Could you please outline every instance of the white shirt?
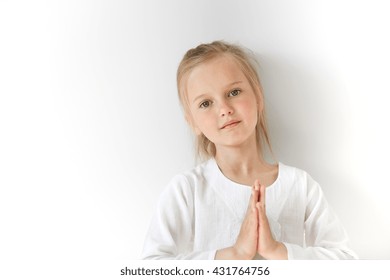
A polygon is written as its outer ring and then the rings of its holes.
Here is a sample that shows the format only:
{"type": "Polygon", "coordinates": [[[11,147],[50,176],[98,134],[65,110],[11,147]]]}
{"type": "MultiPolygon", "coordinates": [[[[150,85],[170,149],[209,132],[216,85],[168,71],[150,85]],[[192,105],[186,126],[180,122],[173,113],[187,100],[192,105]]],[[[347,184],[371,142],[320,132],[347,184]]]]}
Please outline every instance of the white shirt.
{"type": "MultiPolygon", "coordinates": [[[[216,251],[234,245],[247,210],[252,188],[232,181],[223,175],[213,158],[189,171],[175,176],[162,194],[145,240],[142,258],[147,259],[214,259],[216,251]]],[[[302,170],[279,163],[278,177],[274,183],[266,188],[266,212],[272,233],[276,241],[285,243],[288,253],[288,259],[353,259],[358,257],[350,250],[347,243],[348,239],[343,227],[329,206],[318,183],[302,170]]],[[[262,258],[258,255],[254,258],[262,258]]]]}

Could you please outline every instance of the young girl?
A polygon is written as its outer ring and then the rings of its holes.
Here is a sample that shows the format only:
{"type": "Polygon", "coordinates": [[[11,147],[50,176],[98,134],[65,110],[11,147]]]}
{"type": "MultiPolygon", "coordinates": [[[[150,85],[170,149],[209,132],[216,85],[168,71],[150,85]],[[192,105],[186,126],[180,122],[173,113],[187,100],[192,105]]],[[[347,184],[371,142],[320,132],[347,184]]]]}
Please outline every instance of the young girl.
{"type": "Polygon", "coordinates": [[[162,194],[145,241],[143,255],[143,259],[353,259],[357,256],[348,248],[346,232],[330,208],[318,184],[305,171],[279,163],[270,165],[264,158],[264,147],[271,148],[265,120],[264,99],[258,75],[251,56],[241,47],[219,41],[208,44],[202,44],[186,53],[179,66],[177,74],[177,81],[179,96],[188,123],[196,135],[198,152],[206,161],[188,172],[175,176],[162,194]]]}

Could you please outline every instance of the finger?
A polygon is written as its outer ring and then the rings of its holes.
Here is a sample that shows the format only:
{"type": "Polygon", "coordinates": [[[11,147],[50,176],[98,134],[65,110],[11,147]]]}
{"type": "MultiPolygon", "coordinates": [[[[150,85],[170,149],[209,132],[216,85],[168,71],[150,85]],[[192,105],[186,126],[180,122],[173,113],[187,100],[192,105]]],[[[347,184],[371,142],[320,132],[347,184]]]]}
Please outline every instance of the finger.
{"type": "Polygon", "coordinates": [[[256,205],[255,207],[256,202],[256,198],[258,195],[256,193],[255,188],[256,187],[252,186],[250,200],[249,198],[248,207],[248,212],[250,208],[250,210],[256,210],[256,205]]]}
{"type": "Polygon", "coordinates": [[[260,202],[257,202],[256,205],[256,210],[258,215],[259,223],[259,227],[262,221],[264,216],[264,212],[260,202]]]}
{"type": "Polygon", "coordinates": [[[266,194],[265,190],[265,186],[263,185],[261,185],[260,190],[260,201],[259,199],[260,205],[264,210],[265,212],[265,205],[266,199],[265,192],[266,194]]]}
{"type": "Polygon", "coordinates": [[[254,198],[256,198],[255,201],[256,203],[259,202],[260,196],[259,198],[260,194],[260,185],[259,180],[256,179],[254,185],[256,197],[254,198]]]}
{"type": "Polygon", "coordinates": [[[261,209],[260,204],[260,202],[257,202],[256,204],[256,208],[259,214],[260,214],[261,209]]]}
{"type": "Polygon", "coordinates": [[[265,226],[265,225],[267,222],[267,218],[264,207],[262,206],[260,202],[259,201],[256,205],[257,214],[257,218],[259,223],[259,231],[261,226],[263,231],[265,226]]]}
{"type": "Polygon", "coordinates": [[[256,179],[255,182],[254,186],[255,184],[255,189],[259,191],[260,189],[261,184],[260,183],[258,179],[256,179]]]}
{"type": "Polygon", "coordinates": [[[257,183],[257,179],[252,187],[252,206],[253,208],[257,207],[255,206],[256,204],[259,200],[260,191],[257,183]]]}

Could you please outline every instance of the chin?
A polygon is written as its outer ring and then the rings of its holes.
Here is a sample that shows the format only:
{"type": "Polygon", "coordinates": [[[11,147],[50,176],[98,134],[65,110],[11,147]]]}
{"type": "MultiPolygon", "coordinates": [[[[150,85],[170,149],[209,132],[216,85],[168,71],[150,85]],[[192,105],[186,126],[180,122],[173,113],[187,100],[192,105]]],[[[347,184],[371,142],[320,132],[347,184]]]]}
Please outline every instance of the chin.
{"type": "Polygon", "coordinates": [[[247,143],[246,142],[245,140],[240,140],[236,139],[232,141],[227,141],[223,143],[220,144],[226,147],[236,148],[242,146],[243,146],[247,143]]]}

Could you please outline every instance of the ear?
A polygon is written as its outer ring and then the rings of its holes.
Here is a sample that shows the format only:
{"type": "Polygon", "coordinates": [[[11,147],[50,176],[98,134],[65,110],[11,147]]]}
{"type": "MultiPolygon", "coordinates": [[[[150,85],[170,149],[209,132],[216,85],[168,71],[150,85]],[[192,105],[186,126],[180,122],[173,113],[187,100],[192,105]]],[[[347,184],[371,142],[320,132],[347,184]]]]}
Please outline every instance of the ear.
{"type": "Polygon", "coordinates": [[[199,135],[203,134],[202,133],[198,127],[196,125],[193,120],[192,116],[191,116],[188,114],[186,114],[185,117],[186,121],[191,128],[194,133],[199,136],[199,135]]]}

